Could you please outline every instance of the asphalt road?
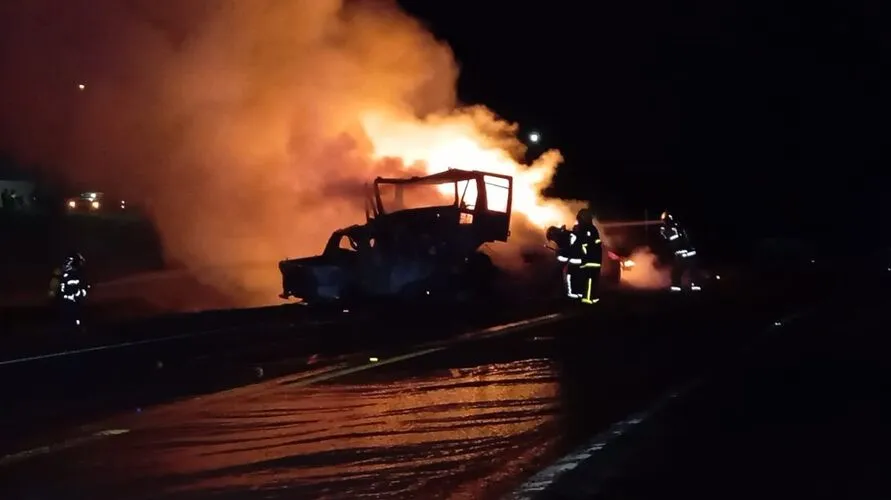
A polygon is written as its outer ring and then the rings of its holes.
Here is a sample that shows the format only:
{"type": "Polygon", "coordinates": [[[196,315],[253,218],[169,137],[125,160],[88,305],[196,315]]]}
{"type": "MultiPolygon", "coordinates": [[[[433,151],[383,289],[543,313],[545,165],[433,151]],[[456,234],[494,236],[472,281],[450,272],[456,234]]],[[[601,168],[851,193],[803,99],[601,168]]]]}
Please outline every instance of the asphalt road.
{"type": "MultiPolygon", "coordinates": [[[[27,351],[28,356],[0,359],[0,391],[6,404],[0,411],[0,453],[34,442],[32,434],[86,423],[116,411],[140,408],[186,396],[209,393],[331,363],[346,355],[373,348],[405,346],[446,338],[457,332],[515,320],[520,317],[550,312],[555,305],[547,303],[527,303],[521,308],[485,306],[464,308],[459,316],[446,309],[416,305],[413,310],[397,314],[391,310],[337,310],[296,316],[306,308],[271,310],[272,314],[260,317],[256,311],[224,313],[231,316],[248,315],[230,328],[221,327],[220,321],[190,320],[179,324],[165,320],[114,336],[86,334],[65,339],[61,351],[54,342],[50,351],[27,351]],[[208,330],[193,328],[207,325],[218,327],[208,330]]],[[[31,349],[47,347],[40,342],[31,349]]]]}
{"type": "MultiPolygon", "coordinates": [[[[448,336],[446,316],[414,324],[414,337],[405,330],[395,342],[369,341],[351,354],[323,357],[321,363],[288,365],[281,377],[211,394],[107,416],[74,428],[46,423],[40,431],[0,458],[0,489],[9,500],[52,497],[85,498],[498,498],[514,489],[528,477],[628,413],[644,408],[662,392],[719,363],[781,314],[808,301],[800,297],[772,297],[767,294],[738,297],[711,295],[640,298],[636,301],[609,303],[547,319],[544,324],[458,336],[453,322],[448,336]],[[423,334],[440,323],[443,335],[423,334]],[[427,336],[433,344],[418,345],[427,336]]],[[[245,357],[230,366],[251,366],[245,357]]],[[[363,331],[383,325],[365,324],[363,331]]]]}
{"type": "Polygon", "coordinates": [[[870,285],[837,289],[832,300],[793,323],[777,325],[758,346],[709,378],[700,388],[667,409],[664,416],[630,443],[628,459],[611,463],[612,472],[604,477],[604,464],[584,466],[544,498],[565,500],[675,498],[693,499],[774,497],[779,498],[891,498],[891,459],[886,453],[891,441],[887,423],[891,414],[891,373],[888,369],[887,338],[890,328],[888,282],[883,286],[870,285]]]}

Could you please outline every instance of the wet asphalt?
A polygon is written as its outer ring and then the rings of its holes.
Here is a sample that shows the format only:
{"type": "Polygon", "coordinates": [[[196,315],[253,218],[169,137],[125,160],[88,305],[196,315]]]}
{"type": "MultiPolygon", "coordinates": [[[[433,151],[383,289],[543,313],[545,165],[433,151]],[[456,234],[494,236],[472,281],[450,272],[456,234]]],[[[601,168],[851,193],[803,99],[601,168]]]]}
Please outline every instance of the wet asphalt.
{"type": "Polygon", "coordinates": [[[8,350],[0,360],[0,391],[6,404],[0,412],[0,452],[34,442],[31,435],[68,427],[87,423],[116,411],[136,410],[164,401],[222,390],[332,363],[346,355],[373,348],[407,346],[449,337],[456,332],[507,322],[524,316],[553,312],[555,305],[548,302],[535,302],[519,308],[490,305],[463,308],[461,316],[436,304],[416,305],[410,313],[396,314],[391,310],[344,309],[308,311],[303,308],[276,308],[261,316],[262,311],[223,312],[219,315],[232,321],[188,317],[182,322],[165,319],[123,330],[93,331],[63,337],[50,346],[44,337],[30,343],[17,339],[16,350],[8,350]]]}
{"type": "Polygon", "coordinates": [[[156,351],[139,348],[122,357],[66,359],[81,365],[46,365],[43,371],[72,377],[65,390],[30,365],[14,376],[44,380],[26,393],[16,392],[16,404],[4,414],[4,430],[20,429],[0,442],[0,489],[8,499],[64,498],[500,498],[537,471],[618,419],[647,406],[658,394],[719,364],[781,315],[810,303],[817,290],[798,287],[795,291],[774,289],[756,294],[731,290],[688,296],[656,295],[604,302],[591,308],[553,309],[553,305],[480,309],[473,321],[453,311],[426,311],[404,322],[364,319],[336,329],[327,325],[304,337],[269,335],[264,341],[199,344],[156,351]],[[543,315],[542,323],[511,330],[478,331],[487,326],[543,315]],[[147,364],[166,355],[170,364],[129,371],[121,367],[147,364]],[[85,399],[98,400],[97,404],[77,405],[85,399]],[[97,384],[97,380],[115,380],[118,384],[97,384]],[[78,380],[72,373],[89,373],[78,380]]]}
{"type": "Polygon", "coordinates": [[[777,324],[758,346],[711,375],[699,389],[667,410],[663,418],[631,441],[629,458],[623,463],[613,463],[611,477],[599,477],[595,466],[582,467],[544,498],[565,500],[675,498],[697,499],[787,498],[891,498],[891,460],[886,451],[891,443],[887,422],[891,416],[891,375],[887,360],[888,333],[891,329],[891,317],[888,313],[891,280],[837,289],[829,301],[792,322],[777,324]]]}

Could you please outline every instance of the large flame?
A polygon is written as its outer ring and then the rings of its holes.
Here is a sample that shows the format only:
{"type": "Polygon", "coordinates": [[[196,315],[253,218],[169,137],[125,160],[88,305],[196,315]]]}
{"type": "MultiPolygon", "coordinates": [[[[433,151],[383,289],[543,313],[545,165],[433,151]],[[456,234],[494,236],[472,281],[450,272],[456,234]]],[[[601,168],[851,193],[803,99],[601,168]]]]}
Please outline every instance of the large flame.
{"type": "Polygon", "coordinates": [[[516,137],[517,126],[498,120],[490,110],[479,106],[457,110],[447,115],[432,115],[423,120],[376,111],[362,115],[362,123],[372,145],[374,158],[399,158],[405,165],[422,164],[428,174],[441,172],[454,167],[513,176],[513,211],[516,225],[530,223],[538,229],[566,223],[572,217],[570,205],[560,200],[546,199],[540,192],[549,185],[562,157],[558,150],[547,151],[530,165],[523,165],[515,159],[525,147],[516,137]],[[493,124],[497,127],[493,133],[493,124]]]}
{"type": "Polygon", "coordinates": [[[251,303],[275,301],[280,282],[275,262],[282,258],[318,253],[333,229],[363,221],[362,185],[371,177],[437,172],[452,167],[514,175],[514,236],[525,232],[543,242],[540,227],[569,222],[571,213],[564,204],[540,196],[561,159],[557,151],[548,151],[527,167],[518,161],[524,150],[515,127],[481,106],[463,107],[456,100],[457,65],[450,48],[390,2],[347,2],[343,0],[74,0],[11,2],[0,22],[0,47],[0,64],[9,69],[0,83],[0,141],[24,160],[48,166],[84,186],[121,193],[123,198],[143,203],[162,234],[166,255],[227,292],[240,292],[251,303]]]}

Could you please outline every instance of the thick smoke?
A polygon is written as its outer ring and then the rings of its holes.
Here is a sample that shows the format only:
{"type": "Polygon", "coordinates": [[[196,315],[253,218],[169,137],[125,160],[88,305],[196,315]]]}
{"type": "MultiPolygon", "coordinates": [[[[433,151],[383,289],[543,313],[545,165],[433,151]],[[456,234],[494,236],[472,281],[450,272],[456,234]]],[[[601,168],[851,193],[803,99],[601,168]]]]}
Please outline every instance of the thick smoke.
{"type": "Polygon", "coordinates": [[[661,290],[668,288],[671,283],[671,268],[660,263],[657,255],[651,251],[650,247],[643,246],[635,249],[628,259],[634,263],[634,267],[621,274],[621,284],[629,287],[638,289],[661,290]]]}
{"type": "MultiPolygon", "coordinates": [[[[2,148],[13,151],[21,160],[43,165],[81,185],[100,186],[144,205],[161,231],[167,258],[197,268],[274,262],[283,257],[318,253],[332,229],[363,220],[362,183],[373,176],[439,169],[432,154],[451,155],[454,167],[516,171],[515,155],[523,151],[513,128],[482,108],[456,109],[457,68],[452,52],[415,21],[386,2],[345,2],[341,0],[71,0],[67,2],[33,0],[7,2],[1,7],[0,58],[2,65],[2,148]],[[418,152],[412,148],[435,146],[442,150],[418,152]]],[[[221,271],[206,277],[273,301],[279,279],[274,265],[253,266],[251,272],[221,271]]],[[[526,193],[518,186],[516,209],[536,202],[538,188],[546,187],[560,156],[552,151],[524,173],[526,193]]],[[[560,204],[531,207],[528,215],[538,224],[567,214],[560,204]]]]}

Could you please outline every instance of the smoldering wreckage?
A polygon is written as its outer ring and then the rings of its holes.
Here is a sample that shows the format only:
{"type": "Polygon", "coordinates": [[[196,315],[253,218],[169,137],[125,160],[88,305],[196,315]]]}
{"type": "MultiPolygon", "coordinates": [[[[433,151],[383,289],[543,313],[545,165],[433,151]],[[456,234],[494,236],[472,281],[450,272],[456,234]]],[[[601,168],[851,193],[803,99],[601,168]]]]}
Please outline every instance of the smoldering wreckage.
{"type": "MultiPolygon", "coordinates": [[[[505,275],[497,264],[499,250],[494,245],[509,243],[513,198],[513,180],[511,176],[475,170],[451,169],[431,175],[406,178],[377,178],[366,188],[366,222],[335,230],[319,256],[281,260],[278,265],[282,280],[281,299],[294,299],[309,304],[376,299],[435,299],[462,300],[485,299],[504,291],[496,283],[505,275]]],[[[669,289],[673,264],[669,259],[660,265],[648,248],[611,244],[611,234],[629,226],[647,226],[661,221],[598,223],[604,238],[600,289],[614,289],[623,287],[669,289]],[[634,279],[634,273],[651,275],[644,279],[634,279]]],[[[533,281],[538,296],[560,297],[563,292],[562,265],[555,257],[555,247],[541,245],[512,249],[521,256],[527,275],[545,276],[544,280],[533,281]]],[[[691,283],[693,276],[684,276],[691,283]]]]}

